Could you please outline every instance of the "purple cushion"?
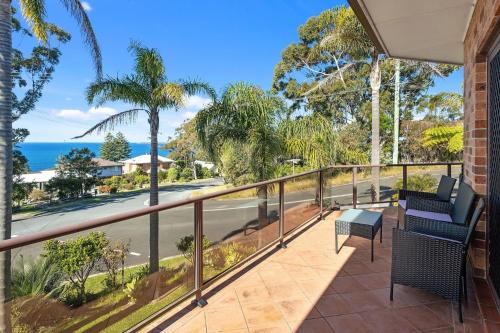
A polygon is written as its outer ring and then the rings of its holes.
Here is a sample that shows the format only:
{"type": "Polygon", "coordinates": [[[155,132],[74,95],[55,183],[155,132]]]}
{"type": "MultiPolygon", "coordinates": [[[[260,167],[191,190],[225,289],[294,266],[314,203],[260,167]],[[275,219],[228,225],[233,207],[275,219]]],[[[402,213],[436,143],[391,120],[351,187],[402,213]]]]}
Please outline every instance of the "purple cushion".
{"type": "Polygon", "coordinates": [[[414,216],[423,218],[428,219],[436,220],[446,222],[452,222],[452,217],[448,214],[439,213],[423,211],[419,210],[409,209],[407,210],[406,211],[406,215],[414,216]]]}
{"type": "Polygon", "coordinates": [[[406,210],[406,200],[398,200],[398,205],[402,207],[402,208],[406,210]]]}

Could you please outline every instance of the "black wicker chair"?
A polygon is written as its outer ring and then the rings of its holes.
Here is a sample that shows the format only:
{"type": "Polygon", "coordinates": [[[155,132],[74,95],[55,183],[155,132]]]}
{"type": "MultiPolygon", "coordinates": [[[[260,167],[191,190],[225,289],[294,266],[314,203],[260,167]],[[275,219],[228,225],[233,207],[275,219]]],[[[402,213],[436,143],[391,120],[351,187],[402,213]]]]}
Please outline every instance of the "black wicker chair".
{"type": "Polygon", "coordinates": [[[423,219],[407,224],[406,230],[394,228],[393,233],[391,280],[390,299],[393,300],[394,292],[394,283],[422,289],[427,291],[458,302],[460,321],[463,323],[461,299],[463,294],[467,299],[466,274],[466,264],[467,252],[474,230],[485,207],[484,201],[481,197],[467,227],[451,223],[423,219]]]}
{"type": "Polygon", "coordinates": [[[429,200],[436,201],[440,201],[449,202],[456,182],[456,179],[446,176],[441,176],[441,178],[436,193],[424,192],[408,190],[399,190],[398,195],[398,228],[400,222],[404,217],[407,206],[407,199],[410,197],[429,200]]]}
{"type": "Polygon", "coordinates": [[[434,220],[462,225],[466,225],[469,220],[475,197],[475,193],[469,185],[465,183],[461,183],[458,190],[457,196],[453,202],[449,202],[424,199],[411,196],[407,198],[407,204],[404,218],[406,224],[413,220],[420,219],[425,219],[434,220]]]}

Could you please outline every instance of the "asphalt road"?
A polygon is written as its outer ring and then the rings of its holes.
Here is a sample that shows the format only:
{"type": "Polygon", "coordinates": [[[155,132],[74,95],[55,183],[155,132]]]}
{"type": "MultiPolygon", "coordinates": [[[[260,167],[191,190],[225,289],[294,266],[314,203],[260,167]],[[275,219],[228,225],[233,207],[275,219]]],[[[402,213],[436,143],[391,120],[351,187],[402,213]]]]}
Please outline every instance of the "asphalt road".
{"type": "MultiPolygon", "coordinates": [[[[106,200],[95,204],[73,207],[43,214],[39,216],[13,223],[12,234],[16,236],[84,221],[90,219],[114,214],[143,207],[147,204],[148,193],[144,193],[131,196],[106,200]]],[[[204,202],[204,233],[210,241],[219,241],[244,228],[250,223],[254,223],[257,217],[257,197],[246,199],[212,199],[204,202]]],[[[190,204],[160,213],[160,257],[167,257],[179,254],[174,243],[180,238],[194,233],[194,206],[190,204]]],[[[139,264],[148,262],[149,236],[148,232],[149,226],[148,216],[144,216],[95,229],[104,232],[112,239],[130,240],[130,253],[127,264],[139,264]]],[[[192,191],[205,187],[214,186],[217,182],[211,181],[204,183],[174,186],[162,190],[160,197],[161,203],[183,199],[189,197],[192,191]]],[[[331,186],[326,192],[325,197],[330,198],[341,204],[352,204],[352,184],[331,186]]],[[[300,191],[290,193],[285,195],[285,210],[307,201],[315,201],[315,189],[305,189],[300,191]]],[[[41,251],[42,244],[35,244],[15,250],[11,253],[14,261],[21,253],[25,258],[37,256],[41,251]]],[[[380,179],[381,189],[381,200],[389,199],[393,193],[392,187],[398,177],[384,177],[380,179]]],[[[358,182],[358,203],[367,203],[371,201],[369,180],[358,182]]],[[[274,195],[268,199],[268,208],[269,216],[278,216],[278,196],[274,195]]],[[[437,179],[441,175],[436,174],[437,179]]]]}

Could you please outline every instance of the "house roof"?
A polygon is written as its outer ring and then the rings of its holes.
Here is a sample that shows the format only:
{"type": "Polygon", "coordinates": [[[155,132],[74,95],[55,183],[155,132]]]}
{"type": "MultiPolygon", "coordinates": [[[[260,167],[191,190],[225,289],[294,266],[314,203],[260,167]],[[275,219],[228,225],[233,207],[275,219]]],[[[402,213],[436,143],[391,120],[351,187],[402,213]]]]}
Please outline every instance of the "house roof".
{"type": "Polygon", "coordinates": [[[471,16],[473,12],[476,0],[347,0],[353,10],[378,49],[390,57],[405,59],[413,59],[447,63],[463,64],[464,58],[464,48],[463,44],[471,16]]]}
{"type": "Polygon", "coordinates": [[[21,175],[21,181],[24,183],[43,183],[48,182],[48,181],[56,176],[56,170],[54,169],[50,169],[48,170],[44,170],[37,172],[29,173],[21,175]]]}
{"type": "MultiPolygon", "coordinates": [[[[129,164],[147,164],[151,163],[151,155],[147,154],[138,156],[125,160],[121,161],[122,163],[129,164]]],[[[162,156],[158,156],[158,161],[160,162],[167,163],[171,163],[175,161],[173,160],[162,156]]]]}
{"type": "Polygon", "coordinates": [[[119,166],[123,166],[123,163],[117,162],[112,161],[100,158],[93,158],[92,160],[97,163],[99,167],[110,167],[119,166]]]}

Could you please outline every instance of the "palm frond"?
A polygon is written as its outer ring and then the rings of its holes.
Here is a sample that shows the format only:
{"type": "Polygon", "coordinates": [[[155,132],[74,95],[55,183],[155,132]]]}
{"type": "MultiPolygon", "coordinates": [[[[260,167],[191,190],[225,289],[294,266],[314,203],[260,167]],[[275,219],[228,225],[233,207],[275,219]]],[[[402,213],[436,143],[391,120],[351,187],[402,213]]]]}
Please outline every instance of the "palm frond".
{"type": "Polygon", "coordinates": [[[167,83],[163,83],[154,89],[152,95],[155,100],[156,104],[163,107],[171,107],[178,108],[183,105],[184,101],[185,92],[182,85],[175,83],[169,82],[165,82],[167,83]]]}
{"type": "Polygon", "coordinates": [[[131,123],[136,121],[139,112],[142,111],[149,112],[144,109],[132,109],[130,110],[124,111],[111,116],[97,124],[81,135],[71,138],[74,139],[81,138],[92,133],[101,133],[110,130],[114,129],[114,127],[118,125],[131,123]]]}
{"type": "Polygon", "coordinates": [[[48,43],[48,36],[46,28],[46,24],[44,20],[46,13],[45,4],[45,0],[20,0],[21,13],[26,20],[30,26],[32,31],[36,38],[44,43],[48,43]]]}
{"type": "MultiPolygon", "coordinates": [[[[82,5],[80,0],[60,0],[61,2],[68,11],[76,20],[79,26],[85,43],[89,49],[91,53],[92,58],[97,73],[97,77],[100,78],[102,75],[102,58],[100,48],[95,34],[89,19],[82,5]]],[[[37,0],[42,2],[42,0],[37,0]]]]}
{"type": "Polygon", "coordinates": [[[128,50],[135,56],[135,71],[140,79],[152,89],[156,88],[159,84],[165,80],[165,70],[163,60],[157,49],[143,47],[138,41],[131,41],[128,50]]]}
{"type": "Polygon", "coordinates": [[[214,102],[217,98],[217,94],[216,92],[207,82],[191,80],[184,80],[180,83],[183,88],[185,92],[188,96],[194,95],[200,93],[205,94],[213,100],[214,102]]]}
{"type": "Polygon", "coordinates": [[[148,91],[140,84],[135,76],[126,76],[122,78],[113,78],[109,77],[105,79],[98,80],[87,87],[86,93],[87,97],[87,100],[90,104],[96,102],[98,106],[103,104],[108,101],[122,101],[139,106],[144,106],[148,103],[149,97],[148,91]]]}

